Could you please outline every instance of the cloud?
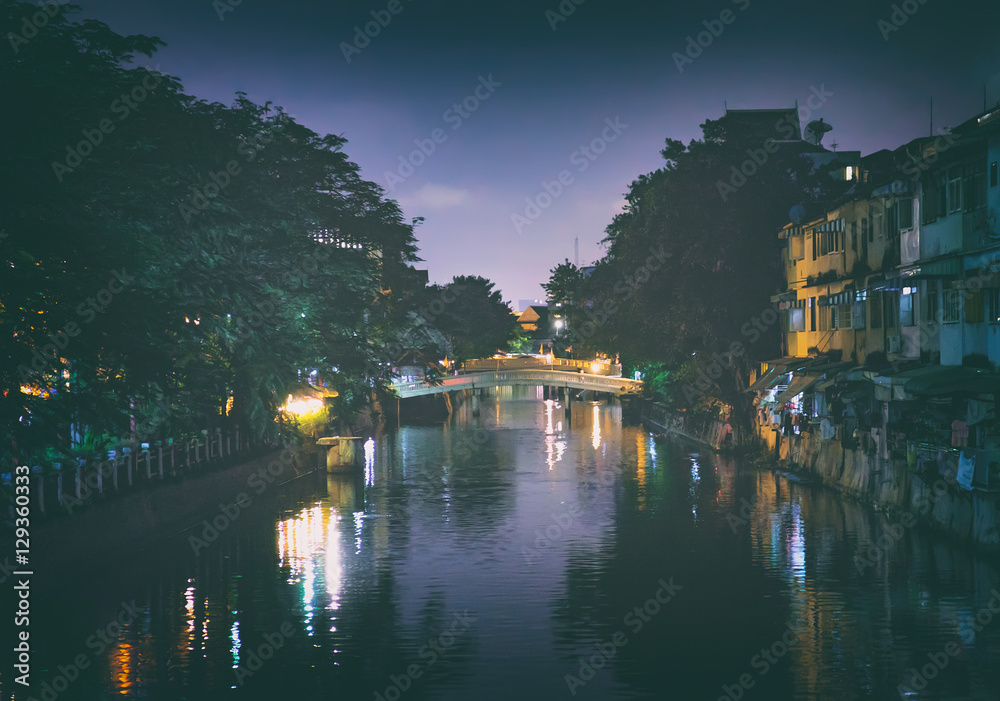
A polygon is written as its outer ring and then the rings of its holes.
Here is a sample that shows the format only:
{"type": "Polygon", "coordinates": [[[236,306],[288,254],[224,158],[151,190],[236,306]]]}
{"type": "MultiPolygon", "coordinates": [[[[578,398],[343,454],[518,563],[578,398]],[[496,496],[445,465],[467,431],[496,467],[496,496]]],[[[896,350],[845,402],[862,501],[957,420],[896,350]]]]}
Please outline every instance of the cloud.
{"type": "Polygon", "coordinates": [[[417,213],[423,209],[437,210],[458,207],[470,200],[470,194],[468,190],[438,184],[426,183],[412,195],[400,198],[400,204],[409,210],[417,213]]]}

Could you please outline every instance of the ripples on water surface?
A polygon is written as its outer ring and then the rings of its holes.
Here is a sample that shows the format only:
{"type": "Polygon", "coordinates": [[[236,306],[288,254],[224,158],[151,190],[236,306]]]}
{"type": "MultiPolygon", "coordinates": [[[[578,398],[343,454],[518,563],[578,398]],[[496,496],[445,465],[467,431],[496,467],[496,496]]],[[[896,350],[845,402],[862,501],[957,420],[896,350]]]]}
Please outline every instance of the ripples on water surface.
{"type": "MultiPolygon", "coordinates": [[[[617,405],[574,403],[571,428],[561,406],[529,391],[501,390],[501,399],[484,398],[479,418],[463,407],[448,425],[402,427],[368,443],[365,473],[353,478],[317,476],[301,482],[276,503],[259,501],[197,559],[182,536],[90,581],[67,580],[37,606],[31,633],[38,642],[33,679],[48,682],[80,653],[93,662],[58,698],[221,699],[704,699],[735,698],[741,677],[747,684],[742,699],[895,699],[912,673],[948,648],[958,653],[907,699],[1000,699],[1000,617],[977,633],[972,626],[1000,585],[996,561],[973,556],[917,529],[908,529],[876,563],[860,572],[855,558],[890,525],[884,516],[825,491],[683,446],[656,442],[638,427],[623,426],[617,405]],[[92,636],[134,598],[141,616],[104,643],[92,636]],[[615,654],[591,674],[579,663],[602,650],[615,654]],[[282,642],[271,658],[268,643],[282,642]]],[[[11,678],[3,669],[4,698],[10,698],[11,678]]]]}

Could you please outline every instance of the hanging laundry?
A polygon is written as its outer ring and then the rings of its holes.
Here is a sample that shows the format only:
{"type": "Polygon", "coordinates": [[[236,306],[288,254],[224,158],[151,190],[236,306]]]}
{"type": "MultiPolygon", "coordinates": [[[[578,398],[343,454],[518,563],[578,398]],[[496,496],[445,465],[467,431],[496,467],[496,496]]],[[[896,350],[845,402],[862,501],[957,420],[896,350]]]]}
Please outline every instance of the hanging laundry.
{"type": "Polygon", "coordinates": [[[956,479],[960,486],[968,490],[972,490],[972,483],[975,472],[975,455],[974,451],[967,451],[963,450],[960,456],[958,472],[956,479]]]}
{"type": "Polygon", "coordinates": [[[952,447],[962,447],[967,446],[969,433],[968,428],[968,423],[959,419],[955,419],[952,423],[952,447]]]}
{"type": "Polygon", "coordinates": [[[993,405],[991,402],[986,402],[968,399],[967,418],[967,424],[971,426],[981,422],[987,418],[987,414],[993,405]]]}

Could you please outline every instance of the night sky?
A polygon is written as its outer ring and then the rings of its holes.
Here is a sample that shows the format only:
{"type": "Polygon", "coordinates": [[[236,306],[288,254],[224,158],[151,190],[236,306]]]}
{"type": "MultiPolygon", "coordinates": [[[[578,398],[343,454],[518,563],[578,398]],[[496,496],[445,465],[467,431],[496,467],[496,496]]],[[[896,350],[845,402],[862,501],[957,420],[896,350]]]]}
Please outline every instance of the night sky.
{"type": "Polygon", "coordinates": [[[699,124],[729,108],[789,107],[819,92],[827,96],[810,118],[823,118],[835,127],[823,144],[867,154],[929,133],[928,99],[934,97],[934,127],[955,125],[982,111],[985,85],[990,106],[1000,101],[1000,2],[906,1],[892,24],[893,3],[863,1],[785,3],[751,0],[679,3],[585,0],[578,5],[560,0],[483,2],[388,0],[274,3],[251,0],[175,0],[82,0],[83,16],[101,19],[119,33],[157,35],[169,45],[151,60],[137,61],[181,78],[188,94],[229,104],[238,90],[257,102],[273,101],[314,131],[347,137],[347,154],[362,167],[363,176],[389,189],[387,173],[408,175],[390,189],[408,217],[426,217],[416,234],[431,281],[445,282],[457,274],[480,274],[495,281],[508,301],[539,297],[550,268],[573,255],[574,236],[579,239],[582,265],[601,257],[600,241],[633,178],[658,168],[664,137],[686,141],[700,136],[699,124]],[[512,221],[565,169],[573,180],[528,224],[512,221]],[[343,48],[355,41],[355,28],[373,22],[372,11],[390,20],[361,51],[343,48]],[[677,65],[691,38],[709,29],[721,30],[692,62],[677,65]],[[399,164],[417,148],[416,139],[433,152],[410,173],[399,164]],[[589,157],[578,150],[596,139],[604,152],[589,157]],[[475,110],[453,109],[468,98],[475,110]]]}

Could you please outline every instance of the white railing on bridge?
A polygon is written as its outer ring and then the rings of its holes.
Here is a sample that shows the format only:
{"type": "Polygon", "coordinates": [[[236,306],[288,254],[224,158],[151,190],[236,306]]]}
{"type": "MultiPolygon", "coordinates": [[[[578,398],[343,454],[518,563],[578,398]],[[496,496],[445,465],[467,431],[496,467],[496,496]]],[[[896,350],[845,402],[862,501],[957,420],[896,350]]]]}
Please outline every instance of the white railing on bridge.
{"type": "Polygon", "coordinates": [[[536,370],[505,370],[489,372],[480,372],[446,377],[440,385],[433,385],[423,382],[394,383],[393,387],[401,398],[406,398],[459,390],[513,385],[536,386],[541,385],[621,394],[641,391],[642,382],[630,379],[553,370],[536,370]]]}
{"type": "Polygon", "coordinates": [[[589,374],[605,376],[620,377],[622,373],[621,365],[613,363],[538,356],[529,357],[497,358],[476,359],[465,361],[462,368],[464,372],[477,372],[507,370],[540,369],[548,368],[553,370],[565,368],[570,372],[581,370],[589,374]]]}

